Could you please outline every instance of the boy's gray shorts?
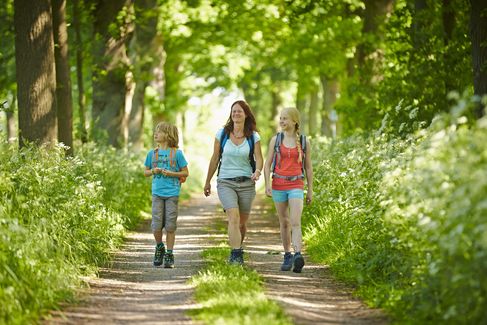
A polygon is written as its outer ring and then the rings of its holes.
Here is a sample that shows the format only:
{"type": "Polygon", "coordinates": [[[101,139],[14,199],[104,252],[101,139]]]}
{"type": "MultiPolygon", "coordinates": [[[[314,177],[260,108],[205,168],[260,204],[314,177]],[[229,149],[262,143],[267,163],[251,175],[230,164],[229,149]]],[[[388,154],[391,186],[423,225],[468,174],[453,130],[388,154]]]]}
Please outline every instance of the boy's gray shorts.
{"type": "Polygon", "coordinates": [[[242,182],[238,182],[230,180],[222,179],[217,179],[217,189],[219,198],[225,210],[232,208],[238,208],[241,213],[249,214],[251,210],[251,206],[256,194],[255,186],[255,182],[250,179],[242,182]]]}
{"type": "Polygon", "coordinates": [[[176,196],[170,197],[161,197],[156,195],[152,195],[152,220],[151,227],[153,232],[160,230],[164,228],[171,233],[177,229],[178,205],[178,198],[180,198],[176,196]]]}

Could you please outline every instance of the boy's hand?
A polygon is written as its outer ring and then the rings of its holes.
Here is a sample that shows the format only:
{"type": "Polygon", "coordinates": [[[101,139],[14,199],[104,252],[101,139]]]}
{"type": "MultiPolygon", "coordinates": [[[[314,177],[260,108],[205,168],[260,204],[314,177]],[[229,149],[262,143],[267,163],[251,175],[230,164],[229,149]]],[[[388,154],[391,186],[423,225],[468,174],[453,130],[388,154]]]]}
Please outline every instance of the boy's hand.
{"type": "Polygon", "coordinates": [[[153,168],[153,173],[156,174],[161,174],[162,170],[161,168],[157,167],[155,168],[153,168]]]}
{"type": "Polygon", "coordinates": [[[169,176],[170,171],[165,169],[161,169],[161,173],[165,176],[169,176]]]}

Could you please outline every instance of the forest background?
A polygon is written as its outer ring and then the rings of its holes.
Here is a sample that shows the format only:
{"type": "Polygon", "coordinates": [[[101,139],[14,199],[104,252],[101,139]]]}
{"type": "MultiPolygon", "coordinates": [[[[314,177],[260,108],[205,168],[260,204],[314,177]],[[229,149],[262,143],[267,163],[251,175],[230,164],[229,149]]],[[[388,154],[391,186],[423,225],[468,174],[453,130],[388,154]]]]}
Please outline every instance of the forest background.
{"type": "MultiPolygon", "coordinates": [[[[139,180],[145,154],[152,146],[153,126],[162,119],[177,124],[181,134],[181,145],[190,163],[191,176],[184,191],[200,191],[215,132],[227,120],[233,100],[245,98],[255,112],[265,152],[267,141],[276,132],[279,109],[288,106],[298,107],[302,117],[301,130],[315,142],[316,196],[321,204],[305,210],[310,255],[315,247],[327,247],[326,254],[317,249],[315,259],[330,264],[340,278],[363,285],[362,295],[375,305],[391,309],[400,319],[413,309],[418,317],[447,319],[486,320],[486,283],[477,274],[486,274],[485,249],[487,245],[485,216],[486,169],[484,99],[487,89],[487,4],[481,0],[345,0],[309,1],[115,0],[111,1],[9,0],[1,2],[0,86],[2,155],[2,250],[2,295],[9,316],[29,305],[33,316],[57,300],[67,284],[27,303],[36,291],[25,284],[47,274],[53,275],[54,265],[39,271],[26,256],[33,253],[11,243],[16,239],[20,245],[42,221],[48,232],[61,235],[55,244],[44,238],[46,247],[66,243],[55,251],[68,275],[87,270],[69,265],[70,257],[86,256],[86,266],[102,263],[124,228],[134,224],[148,194],[147,183],[139,180]],[[93,214],[98,216],[83,234],[100,228],[100,221],[112,235],[101,248],[95,235],[85,248],[73,248],[79,238],[63,239],[61,222],[50,222],[52,215],[65,214],[72,225],[93,214]],[[69,212],[61,209],[68,193],[72,194],[87,211],[69,212]],[[35,204],[42,212],[29,210],[33,192],[41,198],[35,204]],[[36,145],[62,143],[46,152],[35,149],[36,145]],[[453,276],[455,281],[445,289],[443,284],[453,276]],[[448,268],[453,260],[459,266],[457,271],[448,268]],[[468,202],[456,208],[454,202],[468,202]]],[[[51,258],[43,252],[35,258],[42,261],[51,258]]]]}

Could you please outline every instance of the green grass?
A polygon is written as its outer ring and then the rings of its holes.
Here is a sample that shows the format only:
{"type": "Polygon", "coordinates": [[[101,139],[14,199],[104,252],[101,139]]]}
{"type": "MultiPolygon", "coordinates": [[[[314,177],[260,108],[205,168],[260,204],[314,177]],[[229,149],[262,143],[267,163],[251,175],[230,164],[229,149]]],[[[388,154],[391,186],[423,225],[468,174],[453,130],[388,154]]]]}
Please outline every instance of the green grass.
{"type": "Polygon", "coordinates": [[[229,248],[222,243],[219,247],[208,249],[202,253],[206,263],[206,267],[190,280],[196,286],[195,293],[195,300],[204,306],[191,312],[193,317],[208,324],[293,324],[276,303],[266,298],[261,278],[256,271],[241,266],[231,265],[226,262],[229,254],[229,248]]]}

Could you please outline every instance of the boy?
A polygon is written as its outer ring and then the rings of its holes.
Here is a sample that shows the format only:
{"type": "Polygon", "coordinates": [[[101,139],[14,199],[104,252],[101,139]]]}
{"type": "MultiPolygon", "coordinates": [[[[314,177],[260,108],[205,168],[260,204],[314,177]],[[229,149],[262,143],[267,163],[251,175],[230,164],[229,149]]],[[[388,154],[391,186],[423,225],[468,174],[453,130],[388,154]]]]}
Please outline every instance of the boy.
{"type": "Polygon", "coordinates": [[[147,177],[153,177],[152,184],[152,221],[151,226],[156,243],[155,253],[153,263],[154,266],[160,266],[164,263],[165,268],[174,268],[174,259],[173,250],[175,239],[175,232],[177,227],[178,205],[178,201],[181,183],[184,182],[189,173],[187,166],[188,164],[181,150],[177,149],[179,140],[177,127],[166,122],[161,122],[156,126],[154,134],[154,140],[157,144],[157,147],[148,153],[145,161],[145,168],[144,175],[147,177]],[[162,239],[164,227],[166,234],[166,239],[167,251],[162,239]]]}

